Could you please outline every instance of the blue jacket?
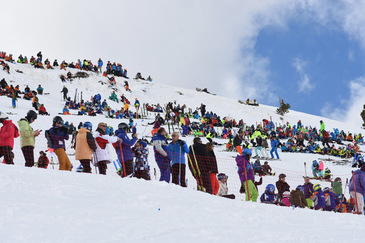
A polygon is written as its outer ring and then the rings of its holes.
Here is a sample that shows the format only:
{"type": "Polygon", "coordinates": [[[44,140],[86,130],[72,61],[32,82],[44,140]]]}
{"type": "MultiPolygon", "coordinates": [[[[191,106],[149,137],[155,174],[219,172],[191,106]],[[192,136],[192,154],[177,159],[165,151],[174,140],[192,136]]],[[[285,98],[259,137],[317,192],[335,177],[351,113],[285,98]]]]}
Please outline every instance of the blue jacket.
{"type": "Polygon", "coordinates": [[[103,66],[103,62],[104,61],[100,60],[98,62],[98,67],[99,67],[103,66]]]}
{"type": "MultiPolygon", "coordinates": [[[[123,157],[124,161],[134,160],[133,159],[133,153],[131,147],[132,146],[136,143],[137,139],[136,137],[129,139],[125,131],[121,129],[119,129],[115,131],[115,135],[122,140],[121,147],[121,149],[123,153],[123,157]]],[[[115,148],[119,157],[121,155],[120,152],[120,145],[118,141],[115,148]]],[[[120,161],[122,161],[120,157],[120,161]]]]}
{"type": "Polygon", "coordinates": [[[65,140],[67,140],[69,139],[69,135],[67,127],[64,126],[60,127],[53,126],[49,131],[50,140],[51,140],[54,150],[61,148],[65,149],[65,140]]]}
{"type": "Polygon", "coordinates": [[[314,206],[315,210],[322,209],[320,208],[325,209],[326,205],[325,196],[322,190],[320,190],[316,191],[311,197],[311,199],[314,203],[314,206]]]}
{"type": "Polygon", "coordinates": [[[355,180],[355,185],[356,191],[357,193],[361,193],[364,197],[365,193],[365,172],[361,170],[356,170],[354,173],[354,177],[351,177],[349,184],[349,190],[350,192],[355,191],[354,188],[354,183],[355,180]],[[353,178],[354,178],[354,180],[353,182],[353,178]]]}
{"type": "Polygon", "coordinates": [[[275,203],[275,196],[277,195],[273,194],[270,193],[266,191],[261,195],[260,199],[263,204],[264,202],[266,203],[270,202],[268,203],[275,203]]]}
{"type": "Polygon", "coordinates": [[[276,149],[278,145],[278,143],[276,139],[273,139],[271,142],[271,147],[274,149],[276,149]]]}
{"type": "Polygon", "coordinates": [[[176,144],[172,142],[168,145],[168,147],[171,152],[172,156],[171,165],[182,163],[180,164],[186,164],[185,159],[185,154],[189,154],[189,149],[185,141],[180,140],[183,144],[182,146],[178,140],[176,143],[176,144]]]}
{"type": "Polygon", "coordinates": [[[330,191],[327,191],[323,194],[325,194],[326,204],[326,208],[324,208],[328,211],[331,211],[335,209],[336,205],[336,197],[334,193],[330,191]]]}

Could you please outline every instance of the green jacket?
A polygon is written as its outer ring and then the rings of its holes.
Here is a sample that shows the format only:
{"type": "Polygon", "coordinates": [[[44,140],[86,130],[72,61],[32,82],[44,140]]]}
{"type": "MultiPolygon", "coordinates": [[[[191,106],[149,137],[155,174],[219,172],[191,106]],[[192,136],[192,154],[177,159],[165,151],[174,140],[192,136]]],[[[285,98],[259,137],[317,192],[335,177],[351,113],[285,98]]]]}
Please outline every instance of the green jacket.
{"type": "Polygon", "coordinates": [[[332,188],[333,192],[337,195],[342,195],[342,184],[339,182],[333,182],[332,188]]]}
{"type": "Polygon", "coordinates": [[[29,121],[27,119],[23,118],[22,119],[18,121],[20,137],[21,147],[29,146],[33,146],[34,148],[35,142],[35,138],[33,129],[30,125],[29,121]]]}

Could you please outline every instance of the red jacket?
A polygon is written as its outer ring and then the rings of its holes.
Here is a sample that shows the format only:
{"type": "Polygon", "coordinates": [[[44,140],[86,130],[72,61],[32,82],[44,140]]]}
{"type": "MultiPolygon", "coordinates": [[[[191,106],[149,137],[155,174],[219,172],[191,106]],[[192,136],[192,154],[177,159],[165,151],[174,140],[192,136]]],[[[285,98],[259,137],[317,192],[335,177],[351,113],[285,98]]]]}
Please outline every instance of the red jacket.
{"type": "Polygon", "coordinates": [[[20,137],[19,136],[18,128],[13,124],[11,120],[5,120],[3,123],[3,125],[0,130],[0,147],[6,146],[10,146],[12,149],[14,145],[14,138],[20,137]]]}

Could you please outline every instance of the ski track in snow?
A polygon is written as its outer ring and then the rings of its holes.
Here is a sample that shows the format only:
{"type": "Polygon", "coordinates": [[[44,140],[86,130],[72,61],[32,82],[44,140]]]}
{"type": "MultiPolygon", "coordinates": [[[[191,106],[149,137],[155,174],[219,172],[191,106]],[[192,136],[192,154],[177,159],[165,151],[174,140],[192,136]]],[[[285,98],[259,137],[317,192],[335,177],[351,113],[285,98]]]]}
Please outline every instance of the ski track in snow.
{"type": "MultiPolygon", "coordinates": [[[[221,198],[195,191],[196,183],[187,168],[188,189],[155,181],[154,168],[158,171],[151,146],[149,158],[152,181],[147,182],[135,179],[122,179],[116,175],[113,164],[108,165],[108,176],[54,171],[50,164],[47,170],[35,168],[24,168],[24,160],[20,148],[20,140],[16,138],[14,147],[15,159],[15,166],[0,165],[0,189],[2,206],[0,216],[0,230],[1,242],[174,242],[234,242],[239,241],[272,242],[299,242],[348,241],[361,242],[362,234],[353,234],[363,229],[364,217],[348,214],[340,214],[299,209],[286,208],[243,201],[243,196],[238,193],[240,184],[234,159],[235,153],[222,152],[225,146],[217,146],[215,150],[218,160],[219,171],[228,174],[229,191],[237,196],[236,200],[221,198]]],[[[293,111],[286,115],[283,122],[275,112],[276,107],[262,105],[255,107],[239,104],[236,100],[156,83],[128,80],[133,93],[125,92],[123,86],[123,78],[116,77],[119,96],[124,93],[131,102],[131,110],[136,96],[141,103],[162,104],[176,100],[178,104],[185,104],[193,110],[202,103],[207,104],[207,111],[213,111],[222,117],[227,116],[243,120],[250,125],[272,117],[273,121],[282,124],[288,120],[294,126],[300,119],[305,126],[319,126],[319,120],[324,120],[327,130],[337,128],[353,132],[361,132],[360,128],[352,127],[341,122],[293,111]]],[[[76,79],[71,83],[63,84],[58,76],[67,72],[59,70],[43,70],[35,69],[29,65],[10,64],[11,74],[0,71],[0,79],[5,78],[8,84],[19,85],[22,91],[27,83],[31,89],[36,89],[39,83],[49,95],[39,96],[39,102],[44,104],[52,116],[39,116],[31,127],[44,130],[36,139],[35,160],[40,150],[46,150],[45,130],[51,127],[53,117],[63,110],[64,103],[61,99],[61,90],[64,84],[69,90],[69,96],[73,98],[75,89],[83,93],[84,101],[99,92],[113,109],[119,109],[123,104],[107,100],[112,90],[105,85],[101,85],[98,80],[107,81],[105,77],[89,72],[90,77],[86,79],[76,79]],[[15,68],[21,70],[23,74],[15,72],[15,68]]],[[[260,196],[267,184],[276,182],[278,173],[286,173],[288,182],[292,189],[303,182],[304,169],[303,162],[307,162],[307,173],[311,175],[310,166],[312,161],[324,156],[317,155],[280,153],[281,161],[268,161],[277,175],[271,177],[265,176],[259,190],[260,196]]],[[[16,123],[31,107],[31,101],[19,99],[17,109],[10,109],[12,99],[0,97],[1,111],[18,113],[9,117],[16,123]]],[[[76,127],[79,122],[91,121],[95,130],[98,122],[104,121],[116,128],[119,123],[126,120],[107,119],[102,116],[93,117],[79,116],[62,116],[65,121],[73,122],[76,127]]],[[[343,185],[353,169],[348,166],[336,166],[329,162],[324,162],[334,175],[342,177],[343,185]]],[[[151,127],[142,126],[153,119],[153,112],[148,119],[135,119],[139,137],[150,135],[151,127]]],[[[80,163],[74,160],[74,156],[69,156],[75,168],[80,163]]],[[[109,147],[113,161],[116,157],[113,147],[109,147]]],[[[317,181],[324,187],[331,185],[327,182],[317,181]]],[[[187,144],[191,144],[193,137],[186,137],[187,144]]],[[[225,140],[217,139],[217,143],[225,143],[225,140]]],[[[73,149],[68,149],[67,153],[73,154],[73,149]]],[[[69,69],[72,73],[76,74],[76,69],[69,69]]],[[[345,191],[348,198],[348,187],[345,191]]],[[[359,147],[364,151],[364,146],[359,147]]]]}

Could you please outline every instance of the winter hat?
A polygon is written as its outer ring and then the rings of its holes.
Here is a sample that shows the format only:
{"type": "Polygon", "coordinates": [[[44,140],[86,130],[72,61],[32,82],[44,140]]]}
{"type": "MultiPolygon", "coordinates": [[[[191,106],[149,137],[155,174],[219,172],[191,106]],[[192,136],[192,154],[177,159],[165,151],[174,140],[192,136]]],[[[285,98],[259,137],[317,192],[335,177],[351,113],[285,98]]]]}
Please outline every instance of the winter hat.
{"type": "Polygon", "coordinates": [[[365,173],[365,165],[364,163],[361,167],[361,171],[364,171],[365,173]]]}
{"type": "Polygon", "coordinates": [[[144,148],[146,148],[147,147],[147,143],[143,141],[140,141],[139,144],[144,148]]]}

